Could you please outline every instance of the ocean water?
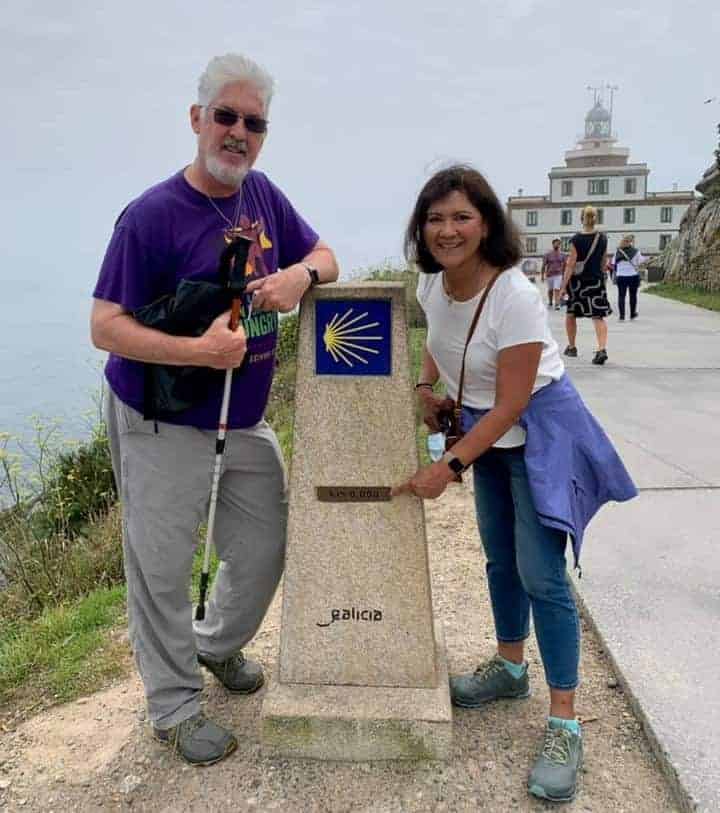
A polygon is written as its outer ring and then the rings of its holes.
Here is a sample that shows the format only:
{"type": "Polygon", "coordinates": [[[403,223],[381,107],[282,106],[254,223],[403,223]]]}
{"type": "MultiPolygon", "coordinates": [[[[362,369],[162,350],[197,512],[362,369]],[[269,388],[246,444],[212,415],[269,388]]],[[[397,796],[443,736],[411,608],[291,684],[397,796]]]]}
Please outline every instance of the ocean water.
{"type": "Polygon", "coordinates": [[[53,279],[50,272],[2,280],[0,289],[0,430],[28,444],[34,436],[34,420],[57,421],[59,433],[68,439],[81,439],[87,436],[102,382],[102,366],[105,355],[92,347],[89,335],[89,318],[95,270],[94,266],[76,274],[53,279]]]}

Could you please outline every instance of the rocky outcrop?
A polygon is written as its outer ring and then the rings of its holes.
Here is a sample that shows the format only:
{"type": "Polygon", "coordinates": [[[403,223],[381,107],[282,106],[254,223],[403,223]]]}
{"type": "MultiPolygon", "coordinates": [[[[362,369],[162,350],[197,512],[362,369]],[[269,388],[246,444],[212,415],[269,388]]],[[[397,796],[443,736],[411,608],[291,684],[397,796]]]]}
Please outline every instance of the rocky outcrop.
{"type": "Polygon", "coordinates": [[[661,279],[665,281],[698,288],[708,291],[720,291],[720,163],[716,162],[705,173],[695,189],[702,195],[691,204],[681,223],[678,237],[660,254],[647,265],[648,280],[661,279]]]}

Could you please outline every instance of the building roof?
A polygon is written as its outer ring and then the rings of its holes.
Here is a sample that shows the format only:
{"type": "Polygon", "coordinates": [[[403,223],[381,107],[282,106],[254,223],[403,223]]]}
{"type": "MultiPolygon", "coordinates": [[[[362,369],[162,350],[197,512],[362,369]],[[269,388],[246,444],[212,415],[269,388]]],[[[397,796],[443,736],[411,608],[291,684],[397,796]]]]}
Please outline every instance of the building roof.
{"type": "Polygon", "coordinates": [[[609,111],[604,108],[602,104],[598,101],[594,106],[587,114],[585,118],[586,122],[594,122],[605,121],[610,122],[611,118],[609,111]]]}

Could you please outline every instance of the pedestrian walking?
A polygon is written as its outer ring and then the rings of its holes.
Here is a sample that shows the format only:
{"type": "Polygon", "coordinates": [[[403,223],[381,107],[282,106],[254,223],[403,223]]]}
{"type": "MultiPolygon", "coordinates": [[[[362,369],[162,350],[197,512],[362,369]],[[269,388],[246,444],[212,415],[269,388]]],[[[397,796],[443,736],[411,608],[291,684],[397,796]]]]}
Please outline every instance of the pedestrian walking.
{"type": "Polygon", "coordinates": [[[619,320],[624,322],[626,311],[626,297],[629,292],[629,299],[630,319],[634,321],[638,317],[637,302],[637,296],[640,284],[639,266],[647,259],[634,246],[634,235],[628,234],[623,237],[615,254],[614,261],[614,275],[618,290],[618,302],[619,320]]]}
{"type": "Polygon", "coordinates": [[[197,138],[197,152],[191,164],[141,194],[123,210],[116,224],[95,287],[90,330],[94,344],[110,353],[105,370],[109,391],[107,418],[114,471],[122,501],[123,539],[130,640],[147,699],[148,717],[155,737],[193,764],[212,764],[238,747],[235,734],[205,717],[201,709],[202,664],[232,693],[247,694],[259,689],[264,679],[261,665],[243,656],[242,648],[254,637],[275,592],[284,565],[287,507],[285,470],[277,438],[263,418],[275,366],[278,314],[294,308],[310,285],[337,279],[338,269],[333,253],[268,176],[252,168],[265,142],[274,80],[260,65],[243,55],[229,54],[212,59],[199,80],[197,101],[190,108],[190,125],[197,138]],[[138,316],[165,300],[192,300],[194,291],[217,281],[222,264],[237,284],[238,296],[246,300],[237,329],[229,311],[207,320],[205,330],[177,335],[150,326],[138,316]],[[193,624],[188,589],[199,525],[205,520],[216,454],[222,454],[214,518],[214,543],[220,562],[204,617],[193,624]],[[166,374],[169,391],[158,391],[156,371],[188,371],[183,400],[173,388],[184,376],[166,374]],[[225,384],[229,387],[227,420],[220,420],[225,384]]]}
{"type": "Polygon", "coordinates": [[[527,780],[530,794],[557,802],[574,798],[583,752],[582,730],[574,709],[580,647],[579,615],[567,577],[565,555],[569,535],[577,565],[586,524],[605,501],[631,499],[637,492],[616,452],[567,377],[559,350],[550,330],[542,295],[516,266],[521,253],[519,239],[511,220],[484,177],[469,166],[455,166],[435,174],[420,191],[405,237],[406,257],[420,268],[417,296],[427,319],[428,330],[417,391],[428,427],[437,433],[449,400],[464,432],[444,455],[392,489],[394,495],[409,494],[424,498],[438,498],[457,475],[472,466],[478,526],[487,561],[486,569],[497,639],[497,653],[472,672],[450,678],[452,704],[471,710],[498,699],[528,697],[530,683],[524,650],[531,610],[550,695],[549,713],[540,752],[527,780]],[[446,386],[447,396],[434,395],[433,387],[439,380],[446,386]]]}
{"type": "Polygon", "coordinates": [[[552,250],[546,253],[543,258],[543,262],[541,272],[541,279],[546,282],[549,308],[554,307],[555,310],[560,310],[560,294],[567,256],[560,249],[561,245],[561,241],[557,238],[552,241],[552,250]]]}
{"type": "Polygon", "coordinates": [[[596,230],[597,218],[597,210],[591,206],[586,206],[581,212],[582,232],[576,233],[571,239],[571,246],[564,273],[561,291],[561,298],[567,293],[566,331],[568,343],[563,353],[569,357],[577,357],[578,353],[576,345],[577,327],[577,319],[584,317],[591,318],[596,335],[597,347],[592,360],[592,364],[603,365],[607,360],[607,325],[605,320],[612,312],[607,296],[605,280],[605,257],[607,249],[607,238],[605,234],[596,230]]]}

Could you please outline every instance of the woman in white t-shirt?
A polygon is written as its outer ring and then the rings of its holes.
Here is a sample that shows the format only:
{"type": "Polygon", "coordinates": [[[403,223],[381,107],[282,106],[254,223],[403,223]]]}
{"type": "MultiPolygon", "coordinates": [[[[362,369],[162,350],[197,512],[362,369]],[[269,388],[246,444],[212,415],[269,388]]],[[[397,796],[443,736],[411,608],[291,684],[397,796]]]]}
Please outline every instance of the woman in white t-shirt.
{"type": "Polygon", "coordinates": [[[468,329],[484,289],[496,275],[468,348],[462,402],[477,422],[441,460],[423,468],[392,492],[430,498],[438,497],[459,472],[473,464],[478,523],[487,560],[487,572],[496,629],[497,654],[472,673],[451,678],[451,695],[454,705],[472,709],[494,699],[526,697],[530,692],[523,644],[529,633],[529,614],[531,606],[551,699],[543,749],[530,775],[528,790],[536,796],[557,800],[573,798],[582,757],[581,731],[574,710],[574,694],[578,680],[579,622],[565,567],[566,532],[541,524],[530,491],[523,453],[526,432],[518,422],[532,395],[564,375],[564,365],[549,328],[541,294],[515,265],[521,257],[518,235],[486,180],[471,167],[457,166],[437,173],[422,189],[406,234],[406,255],[420,267],[417,297],[427,316],[428,331],[417,392],[422,401],[428,426],[438,432],[438,417],[449,401],[433,394],[433,384],[443,381],[450,399],[455,399],[468,329]]]}
{"type": "Polygon", "coordinates": [[[637,295],[640,284],[639,266],[647,259],[634,246],[634,235],[628,234],[623,237],[616,252],[614,259],[614,280],[618,288],[618,299],[619,321],[625,321],[625,307],[626,295],[629,291],[630,309],[630,317],[632,321],[638,317],[637,306],[637,295]]]}

